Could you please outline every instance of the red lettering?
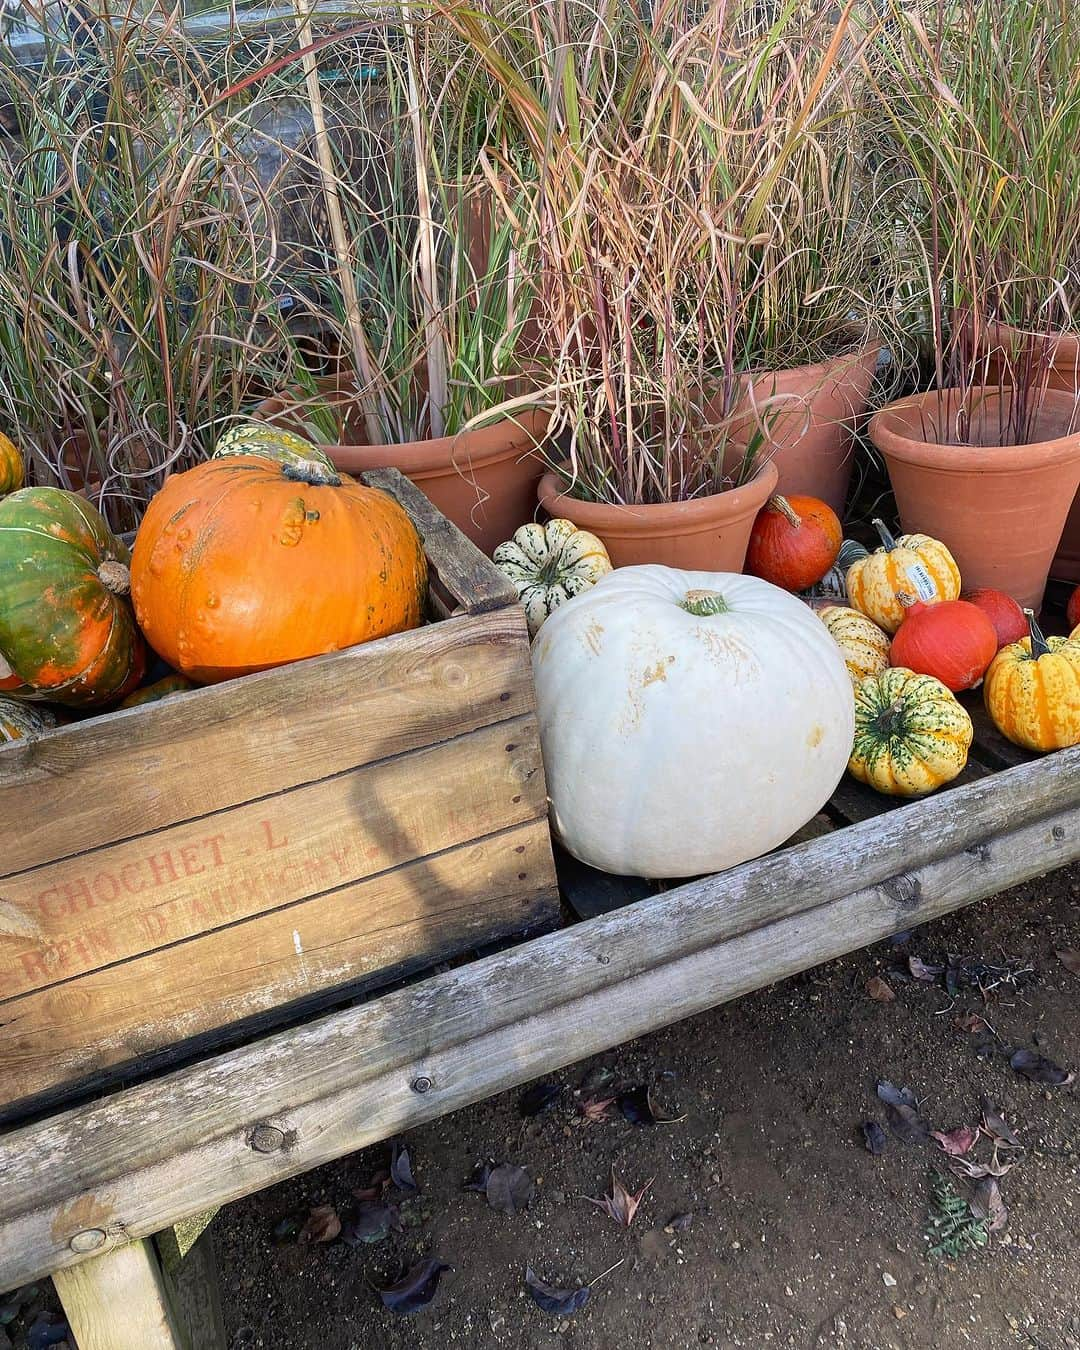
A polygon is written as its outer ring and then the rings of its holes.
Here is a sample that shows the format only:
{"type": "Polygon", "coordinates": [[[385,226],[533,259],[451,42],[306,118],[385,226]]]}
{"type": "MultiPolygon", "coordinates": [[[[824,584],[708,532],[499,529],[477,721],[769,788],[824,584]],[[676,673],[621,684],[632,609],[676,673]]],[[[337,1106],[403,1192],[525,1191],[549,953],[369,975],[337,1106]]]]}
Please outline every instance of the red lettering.
{"type": "Polygon", "coordinates": [[[198,854],[201,844],[189,844],[181,847],[179,851],[180,860],[186,876],[196,875],[205,871],[205,865],[198,860],[198,854]]]}
{"type": "Polygon", "coordinates": [[[266,845],[268,850],[285,847],[289,844],[287,838],[279,842],[274,842],[272,823],[265,820],[261,822],[266,838],[266,845]]]}
{"type": "Polygon", "coordinates": [[[147,940],[154,941],[164,938],[168,927],[164,914],[159,910],[154,910],[139,915],[139,921],[147,940]]]}
{"type": "Polygon", "coordinates": [[[155,886],[163,885],[166,880],[174,882],[179,879],[171,853],[167,850],[161,854],[152,856],[147,860],[155,886]]]}
{"type": "Polygon", "coordinates": [[[121,869],[120,874],[123,887],[129,894],[136,895],[145,889],[145,883],[141,880],[137,881],[139,864],[127,863],[121,869]]]}
{"type": "Polygon", "coordinates": [[[204,847],[209,848],[213,859],[213,866],[222,866],[224,862],[221,846],[225,839],[225,835],[218,835],[203,841],[204,847]]]}
{"type": "Polygon", "coordinates": [[[97,903],[108,903],[116,900],[121,891],[120,882],[113,876],[107,873],[97,874],[91,885],[97,903]],[[103,894],[105,883],[111,888],[108,894],[103,894]]]}
{"type": "Polygon", "coordinates": [[[78,913],[81,904],[83,909],[89,909],[95,906],[96,902],[85,880],[81,878],[76,883],[65,885],[62,889],[67,905],[67,911],[72,914],[78,913]]]}
{"type": "Polygon", "coordinates": [[[53,903],[60,905],[60,896],[58,888],[54,887],[40,893],[36,898],[36,903],[45,917],[57,917],[63,912],[62,907],[52,908],[53,903]]]}
{"type": "Polygon", "coordinates": [[[47,958],[50,949],[34,952],[25,952],[19,955],[25,975],[29,979],[48,978],[50,974],[50,964],[47,958]]]}

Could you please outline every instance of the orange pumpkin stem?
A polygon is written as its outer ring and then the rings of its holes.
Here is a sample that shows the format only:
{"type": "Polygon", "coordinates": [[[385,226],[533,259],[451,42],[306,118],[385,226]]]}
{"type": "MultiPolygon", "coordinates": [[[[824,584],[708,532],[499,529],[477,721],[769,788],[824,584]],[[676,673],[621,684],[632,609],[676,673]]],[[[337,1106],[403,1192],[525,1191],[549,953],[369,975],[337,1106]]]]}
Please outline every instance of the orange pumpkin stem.
{"type": "Polygon", "coordinates": [[[804,523],[785,496],[778,494],[771,497],[767,504],[769,509],[776,511],[783,515],[790,525],[797,530],[804,523]]]}
{"type": "Polygon", "coordinates": [[[100,581],[113,595],[127,595],[130,591],[130,572],[128,566],[117,560],[106,559],[98,566],[97,573],[100,581]]]}

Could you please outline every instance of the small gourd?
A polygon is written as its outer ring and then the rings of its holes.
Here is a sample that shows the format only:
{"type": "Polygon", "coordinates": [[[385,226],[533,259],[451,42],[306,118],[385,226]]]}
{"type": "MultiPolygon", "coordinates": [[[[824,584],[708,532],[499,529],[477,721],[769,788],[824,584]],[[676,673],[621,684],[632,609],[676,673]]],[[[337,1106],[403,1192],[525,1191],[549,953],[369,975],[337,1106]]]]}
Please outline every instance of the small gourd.
{"type": "Polygon", "coordinates": [[[786,590],[803,591],[819,583],[836,562],[842,540],[842,529],[839,519],[827,503],[811,496],[790,496],[774,495],[757,515],[751,533],[744,570],[786,590]]]}
{"type": "Polygon", "coordinates": [[[25,473],[24,460],[20,449],[5,435],[0,432],[0,498],[18,490],[24,485],[25,473]]]}
{"type": "Polygon", "coordinates": [[[530,636],[534,636],[553,611],[568,600],[593,586],[604,575],[613,570],[605,545],[592,533],[578,529],[570,520],[554,519],[544,525],[529,523],[519,528],[510,540],[498,545],[493,554],[494,563],[514,585],[525,611],[530,636]]]}
{"type": "Polygon", "coordinates": [[[124,698],[119,706],[124,709],[159,701],[176,693],[189,691],[197,687],[192,681],[178,674],[171,674],[138,689],[124,698]]]}
{"type": "Polygon", "coordinates": [[[211,457],[217,459],[241,456],[255,456],[283,464],[300,465],[315,463],[331,473],[337,472],[324,450],[302,436],[264,422],[252,419],[237,424],[225,432],[217,442],[211,457]]]}
{"type": "Polygon", "coordinates": [[[853,561],[846,572],[846,584],[851,604],[888,633],[895,633],[903,622],[904,614],[899,598],[900,593],[912,594],[925,604],[958,599],[961,588],[960,574],[954,559],[943,543],[921,534],[907,534],[895,539],[879,518],[873,522],[882,540],[882,547],[853,561]]]}
{"type": "Polygon", "coordinates": [[[22,700],[0,695],[0,743],[30,738],[39,735],[55,726],[56,722],[55,716],[48,709],[37,707],[22,700]]]}
{"type": "Polygon", "coordinates": [[[997,637],[993,624],[981,608],[963,600],[942,601],[928,605],[902,592],[900,598],[906,616],[893,638],[890,653],[890,664],[934,676],[954,693],[975,687],[983,677],[998,648],[997,637]]]}
{"type": "Polygon", "coordinates": [[[912,797],[925,795],[957,777],[965,767],[973,735],[972,719],[952,693],[936,678],[897,667],[860,679],[855,686],[855,736],[848,768],[853,777],[886,795],[912,797]]]}
{"type": "Polygon", "coordinates": [[[1031,610],[1026,610],[1030,636],[1000,649],[986,674],[984,688],[984,704],[997,729],[1012,742],[1028,750],[1050,751],[1080,744],[1080,641],[1075,637],[1044,637],[1031,610]]]}
{"type": "Polygon", "coordinates": [[[841,650],[850,676],[855,681],[884,671],[889,663],[890,641],[888,635],[868,618],[848,606],[833,604],[818,610],[818,615],[841,650]]]}

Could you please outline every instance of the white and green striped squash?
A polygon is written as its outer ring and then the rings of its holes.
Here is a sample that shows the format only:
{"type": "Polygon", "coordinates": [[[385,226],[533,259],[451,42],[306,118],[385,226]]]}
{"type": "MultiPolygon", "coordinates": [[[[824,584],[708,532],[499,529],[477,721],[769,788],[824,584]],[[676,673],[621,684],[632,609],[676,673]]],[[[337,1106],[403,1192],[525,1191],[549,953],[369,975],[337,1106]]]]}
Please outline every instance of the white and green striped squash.
{"type": "Polygon", "coordinates": [[[579,529],[568,519],[553,519],[544,525],[529,523],[519,528],[511,540],[497,546],[493,555],[494,563],[514,584],[526,614],[530,636],[534,636],[553,611],[570,599],[593,586],[603,576],[613,570],[605,545],[592,533],[579,529]]]}
{"type": "Polygon", "coordinates": [[[50,711],[15,698],[0,696],[0,744],[29,738],[41,734],[55,726],[55,717],[50,711]]]}
{"type": "Polygon", "coordinates": [[[855,737],[848,767],[853,777],[886,795],[913,797],[928,794],[957,777],[965,767],[973,735],[972,718],[943,683],[933,677],[895,666],[855,682],[855,737]]]}
{"type": "Polygon", "coordinates": [[[284,464],[297,465],[312,463],[336,473],[334,465],[323,449],[301,436],[270,424],[252,419],[237,424],[224,433],[216,444],[212,455],[213,459],[241,456],[256,456],[284,464]]]}

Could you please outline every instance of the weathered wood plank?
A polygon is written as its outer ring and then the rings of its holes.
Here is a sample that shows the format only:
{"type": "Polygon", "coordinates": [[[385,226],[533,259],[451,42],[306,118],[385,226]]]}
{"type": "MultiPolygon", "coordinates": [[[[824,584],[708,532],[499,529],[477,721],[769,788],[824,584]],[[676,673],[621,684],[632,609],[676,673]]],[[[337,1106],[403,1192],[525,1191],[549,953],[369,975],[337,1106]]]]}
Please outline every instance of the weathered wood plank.
{"type": "Polygon", "coordinates": [[[161,1263],[163,1279],[180,1335],[187,1350],[228,1350],[220,1282],[211,1233],[205,1230],[192,1247],[182,1254],[177,1246],[171,1228],[156,1236],[154,1241],[161,1263]]]}
{"type": "Polygon", "coordinates": [[[79,1350],[188,1350],[179,1333],[152,1244],[138,1240],[116,1248],[72,1268],[55,1272],[54,1282],[70,1326],[77,1339],[79,1350]]]}
{"type": "Polygon", "coordinates": [[[470,838],[458,846],[299,903],[0,1004],[0,1106],[9,1115],[16,1104],[63,1085],[75,1086],[100,1071],[325,990],[348,985],[350,995],[432,964],[470,945],[524,930],[550,917],[555,905],[546,817],[526,822],[481,840],[470,838]]]}
{"type": "Polygon", "coordinates": [[[156,1231],[191,1212],[238,1197],[534,1076],[864,945],[1080,856],[1080,748],[970,784],[890,818],[855,825],[425,981],[306,1026],[298,1027],[107,1100],[0,1136],[0,1287],[16,1285],[80,1257],[70,1244],[92,1225],[115,1237],[156,1231]]]}
{"type": "Polygon", "coordinates": [[[36,739],[0,746],[0,875],[6,875],[89,848],[143,834],[429,744],[533,710],[526,624],[518,606],[495,613],[457,618],[422,629],[63,728],[36,739]]]}
{"type": "Polygon", "coordinates": [[[488,557],[432,504],[419,488],[396,469],[366,471],[362,476],[364,482],[391,493],[407,511],[420,532],[431,571],[445,590],[467,614],[478,614],[519,604],[516,588],[494,565],[488,557]]]}
{"type": "MultiPolygon", "coordinates": [[[[319,894],[542,814],[546,805],[536,720],[531,714],[187,823],[4,878],[0,922],[0,1020],[5,1000],[319,894]]],[[[5,1065],[0,1047],[0,1101],[7,1095],[1,1081],[5,1065]]]]}

